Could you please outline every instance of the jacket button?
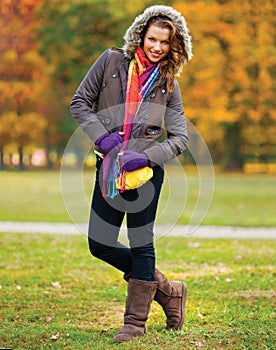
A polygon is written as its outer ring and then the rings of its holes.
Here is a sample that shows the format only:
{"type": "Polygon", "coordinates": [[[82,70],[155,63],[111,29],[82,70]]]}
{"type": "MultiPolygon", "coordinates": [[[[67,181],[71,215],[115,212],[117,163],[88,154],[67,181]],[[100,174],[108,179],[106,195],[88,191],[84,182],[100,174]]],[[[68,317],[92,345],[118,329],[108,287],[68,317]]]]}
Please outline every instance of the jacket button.
{"type": "Polygon", "coordinates": [[[115,74],[113,74],[112,77],[115,78],[118,76],[115,74]]]}

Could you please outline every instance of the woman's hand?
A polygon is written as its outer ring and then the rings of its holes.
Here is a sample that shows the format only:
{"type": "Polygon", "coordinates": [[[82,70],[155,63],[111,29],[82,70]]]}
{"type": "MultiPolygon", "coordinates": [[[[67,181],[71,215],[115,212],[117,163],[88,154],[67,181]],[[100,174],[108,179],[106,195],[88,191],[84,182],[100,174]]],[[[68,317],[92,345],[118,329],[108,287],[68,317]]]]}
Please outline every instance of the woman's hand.
{"type": "Polygon", "coordinates": [[[107,134],[102,136],[97,140],[96,140],[95,144],[100,147],[102,151],[106,154],[108,153],[115,154],[119,152],[122,146],[123,140],[122,136],[121,135],[122,133],[118,131],[110,134],[107,134]]]}
{"type": "Polygon", "coordinates": [[[129,150],[125,150],[120,156],[119,154],[119,160],[122,167],[123,171],[130,172],[147,166],[151,166],[149,160],[145,154],[129,150]]]}

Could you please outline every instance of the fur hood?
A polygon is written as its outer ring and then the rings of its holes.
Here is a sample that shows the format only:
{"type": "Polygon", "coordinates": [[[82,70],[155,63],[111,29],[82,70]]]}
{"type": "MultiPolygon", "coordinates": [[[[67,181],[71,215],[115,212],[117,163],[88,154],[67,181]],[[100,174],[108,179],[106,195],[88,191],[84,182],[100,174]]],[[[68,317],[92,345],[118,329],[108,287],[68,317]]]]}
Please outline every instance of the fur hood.
{"type": "Polygon", "coordinates": [[[192,50],[191,37],[184,18],[181,13],[169,6],[159,5],[155,5],[149,7],[141,14],[137,16],[131,26],[129,27],[124,36],[125,43],[123,48],[127,57],[131,59],[133,56],[136,50],[141,44],[141,33],[150,18],[156,16],[161,15],[169,17],[175,24],[180,32],[183,38],[188,56],[188,60],[184,58],[183,64],[185,64],[193,57],[192,50]]]}

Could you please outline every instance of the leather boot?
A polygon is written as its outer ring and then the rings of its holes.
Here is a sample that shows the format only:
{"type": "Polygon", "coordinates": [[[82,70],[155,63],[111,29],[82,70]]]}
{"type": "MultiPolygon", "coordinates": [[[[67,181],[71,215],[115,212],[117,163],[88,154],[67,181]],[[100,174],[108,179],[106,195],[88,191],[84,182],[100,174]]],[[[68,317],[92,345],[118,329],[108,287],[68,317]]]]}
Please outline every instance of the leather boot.
{"type": "Polygon", "coordinates": [[[145,324],[148,318],[149,313],[151,304],[153,299],[156,292],[157,282],[155,281],[152,282],[133,279],[130,278],[128,282],[128,293],[126,303],[124,318],[124,325],[122,329],[115,335],[114,340],[115,342],[120,343],[128,341],[135,337],[144,335],[146,331],[146,327],[145,324]]]}
{"type": "MultiPolygon", "coordinates": [[[[161,273],[158,269],[155,269],[154,279],[158,282],[157,287],[156,293],[154,297],[154,300],[159,303],[162,307],[165,314],[167,318],[166,321],[166,328],[169,330],[180,330],[184,322],[185,316],[185,308],[187,291],[187,287],[184,282],[174,281],[169,281],[165,275],[161,273]]],[[[123,276],[126,281],[130,280],[131,272],[123,276]]]]}
{"type": "Polygon", "coordinates": [[[156,301],[161,305],[167,317],[166,321],[167,329],[179,330],[182,326],[185,318],[185,305],[186,301],[187,289],[185,282],[175,281],[169,281],[166,276],[159,271],[160,270],[155,269],[155,280],[158,282],[157,289],[154,299],[156,301]]]}

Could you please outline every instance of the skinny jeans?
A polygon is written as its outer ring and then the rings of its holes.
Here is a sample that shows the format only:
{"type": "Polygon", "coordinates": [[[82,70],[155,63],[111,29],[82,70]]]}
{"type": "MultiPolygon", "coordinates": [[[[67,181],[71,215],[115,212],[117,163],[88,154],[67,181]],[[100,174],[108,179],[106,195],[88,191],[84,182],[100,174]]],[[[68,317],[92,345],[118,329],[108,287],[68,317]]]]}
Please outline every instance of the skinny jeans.
{"type": "Polygon", "coordinates": [[[97,156],[96,169],[96,176],[89,222],[88,238],[89,248],[92,255],[106,262],[126,274],[131,274],[132,278],[148,281],[154,281],[155,259],[154,236],[153,229],[159,197],[163,182],[164,176],[164,169],[158,166],[153,168],[153,175],[152,179],[138,189],[126,190],[118,195],[114,199],[108,198],[103,198],[101,188],[101,172],[102,160],[97,156]],[[121,225],[126,215],[127,236],[129,243],[129,247],[121,244],[118,240],[121,225]]]}

